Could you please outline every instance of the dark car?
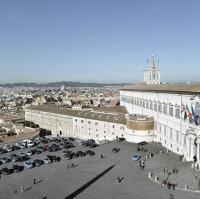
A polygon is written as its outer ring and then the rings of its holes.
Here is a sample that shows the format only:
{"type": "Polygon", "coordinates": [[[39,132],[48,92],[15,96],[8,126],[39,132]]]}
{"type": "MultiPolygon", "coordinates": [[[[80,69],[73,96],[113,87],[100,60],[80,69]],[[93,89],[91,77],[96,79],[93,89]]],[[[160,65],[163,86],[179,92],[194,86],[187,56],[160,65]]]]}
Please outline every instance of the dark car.
{"type": "Polygon", "coordinates": [[[75,141],[76,140],[72,137],[67,138],[71,141],[75,141]]]}
{"type": "Polygon", "coordinates": [[[116,140],[119,142],[121,142],[125,140],[125,138],[121,137],[120,137],[116,140]]]}
{"type": "Polygon", "coordinates": [[[12,162],[22,162],[26,161],[30,159],[30,157],[26,156],[18,156],[12,160],[14,161],[12,162]]]}
{"type": "Polygon", "coordinates": [[[13,170],[12,169],[8,169],[7,167],[3,168],[1,170],[4,175],[9,175],[13,173],[13,170]]]}
{"type": "Polygon", "coordinates": [[[98,146],[99,145],[95,143],[91,143],[90,146],[90,148],[94,148],[98,146]]]}
{"type": "Polygon", "coordinates": [[[82,151],[78,151],[76,154],[79,156],[77,157],[82,157],[86,156],[86,153],[82,151]]]}
{"type": "Polygon", "coordinates": [[[145,141],[138,143],[139,146],[149,144],[145,141]]]}
{"type": "Polygon", "coordinates": [[[90,143],[95,143],[95,140],[93,139],[88,139],[87,142],[90,143]]]}
{"type": "Polygon", "coordinates": [[[33,162],[35,166],[40,166],[44,164],[44,161],[39,159],[35,159],[33,162]]]}
{"type": "Polygon", "coordinates": [[[19,165],[21,166],[17,165],[12,165],[12,168],[14,172],[20,172],[24,170],[24,166],[19,165]]]}
{"type": "Polygon", "coordinates": [[[59,162],[61,159],[59,156],[49,155],[46,156],[50,159],[51,162],[59,162]]]}
{"type": "Polygon", "coordinates": [[[0,152],[0,154],[4,154],[9,152],[5,149],[1,149],[0,152]]]}
{"type": "Polygon", "coordinates": [[[1,159],[0,160],[2,163],[7,163],[11,161],[11,159],[6,157],[5,157],[1,159]]]}
{"type": "Polygon", "coordinates": [[[86,153],[87,155],[91,156],[95,155],[95,152],[90,150],[87,150],[86,153]]]}
{"type": "Polygon", "coordinates": [[[112,151],[114,153],[116,153],[120,151],[120,148],[113,148],[112,151]]]}
{"type": "Polygon", "coordinates": [[[58,156],[53,156],[49,157],[52,162],[58,162],[62,159],[58,156]]]}
{"type": "Polygon", "coordinates": [[[64,155],[64,159],[65,157],[68,161],[69,160],[73,159],[76,155],[75,153],[74,155],[71,153],[65,153],[64,155]]]}
{"type": "Polygon", "coordinates": [[[41,154],[43,152],[41,150],[37,150],[36,149],[35,154],[41,154]]]}
{"type": "Polygon", "coordinates": [[[22,149],[18,146],[12,146],[12,151],[22,149]]]}

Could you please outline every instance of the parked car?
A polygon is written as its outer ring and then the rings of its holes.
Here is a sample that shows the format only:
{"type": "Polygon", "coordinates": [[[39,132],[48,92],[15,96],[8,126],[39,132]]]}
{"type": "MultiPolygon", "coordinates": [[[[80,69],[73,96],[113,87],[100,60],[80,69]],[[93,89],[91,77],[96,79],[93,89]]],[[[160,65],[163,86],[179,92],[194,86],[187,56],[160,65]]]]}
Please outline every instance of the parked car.
{"type": "Polygon", "coordinates": [[[7,163],[11,161],[11,159],[6,157],[4,157],[0,159],[1,162],[3,163],[7,163]]]}
{"type": "Polygon", "coordinates": [[[12,146],[12,151],[17,150],[21,149],[20,148],[19,146],[12,146]]]}
{"type": "Polygon", "coordinates": [[[13,170],[12,169],[8,169],[7,167],[3,168],[1,170],[4,175],[9,175],[13,173],[13,170]]]}
{"type": "Polygon", "coordinates": [[[17,165],[12,165],[12,168],[14,172],[20,172],[24,170],[24,166],[19,165],[21,166],[17,165]]]}
{"type": "Polygon", "coordinates": [[[90,148],[94,148],[98,146],[99,145],[95,143],[91,143],[90,146],[90,148]]]}
{"type": "Polygon", "coordinates": [[[35,166],[33,162],[30,160],[28,160],[24,162],[24,166],[29,169],[34,167],[35,166]]]}
{"type": "Polygon", "coordinates": [[[33,155],[32,151],[26,151],[25,154],[29,156],[33,155]]]}
{"type": "Polygon", "coordinates": [[[95,152],[90,150],[86,150],[86,154],[90,156],[96,155],[95,154],[95,152]]]}
{"type": "Polygon", "coordinates": [[[44,161],[40,159],[35,159],[33,162],[35,166],[40,166],[44,164],[44,161]]]}
{"type": "Polygon", "coordinates": [[[4,154],[9,152],[5,149],[0,149],[0,154],[4,154]]]}
{"type": "Polygon", "coordinates": [[[71,141],[75,141],[76,140],[72,137],[67,138],[71,141]]]}
{"type": "Polygon", "coordinates": [[[113,148],[112,151],[114,153],[116,153],[120,151],[120,148],[113,148]]]}
{"type": "Polygon", "coordinates": [[[44,162],[44,163],[48,164],[52,162],[48,156],[46,156],[42,159],[44,162]]]}
{"type": "Polygon", "coordinates": [[[79,151],[75,154],[78,154],[79,157],[83,157],[86,156],[86,153],[82,151],[79,151]]]}
{"type": "Polygon", "coordinates": [[[31,158],[28,156],[20,156],[13,158],[13,160],[11,161],[16,162],[23,162],[29,160],[31,158]]]}
{"type": "Polygon", "coordinates": [[[139,146],[149,144],[145,141],[138,143],[139,146]]]}
{"type": "Polygon", "coordinates": [[[73,159],[74,155],[71,153],[65,153],[64,155],[64,159],[65,158],[68,160],[73,159]]]}
{"type": "Polygon", "coordinates": [[[139,154],[134,154],[132,158],[132,160],[138,161],[141,157],[141,155],[139,154]]]}
{"type": "Polygon", "coordinates": [[[49,156],[46,157],[49,157],[52,163],[53,162],[58,162],[62,159],[58,156],[47,155],[49,156]]]}
{"type": "Polygon", "coordinates": [[[12,151],[12,147],[9,145],[4,145],[3,149],[4,148],[6,150],[8,151],[6,152],[11,152],[12,151]]]}
{"type": "Polygon", "coordinates": [[[124,137],[120,137],[116,140],[119,142],[121,142],[125,140],[125,138],[124,137]]]}

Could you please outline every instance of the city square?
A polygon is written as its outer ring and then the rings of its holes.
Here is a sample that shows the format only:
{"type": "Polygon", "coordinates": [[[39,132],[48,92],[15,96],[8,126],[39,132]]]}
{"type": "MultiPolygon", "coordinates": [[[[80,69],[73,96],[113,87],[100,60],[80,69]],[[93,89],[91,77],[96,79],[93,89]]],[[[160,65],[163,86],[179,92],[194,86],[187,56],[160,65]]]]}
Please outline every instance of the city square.
{"type": "MultiPolygon", "coordinates": [[[[155,144],[149,144],[139,147],[144,149],[145,152],[141,151],[137,151],[138,145],[130,143],[113,141],[109,143],[101,145],[93,149],[96,153],[94,156],[90,156],[75,158],[71,160],[66,160],[63,156],[61,151],[51,153],[62,157],[61,162],[55,162],[30,169],[24,168],[24,171],[6,176],[1,176],[0,185],[1,198],[29,198],[33,199],[40,198],[49,198],[53,199],[66,198],[92,198],[96,199],[105,198],[122,198],[126,199],[133,198],[161,198],[165,199],[172,198],[176,199],[187,198],[196,199],[200,196],[196,189],[196,183],[194,183],[195,174],[200,177],[198,173],[194,173],[193,176],[188,176],[190,168],[182,168],[186,163],[181,162],[178,156],[170,152],[168,153],[161,145],[155,144]],[[181,180],[177,173],[177,179],[172,176],[171,180],[177,180],[177,187],[181,187],[183,190],[176,190],[168,189],[160,184],[155,182],[148,177],[148,173],[151,172],[161,178],[163,177],[163,168],[172,169],[172,166],[171,162],[176,163],[176,167],[179,169],[181,180]],[[146,160],[146,167],[142,170],[139,166],[139,161],[132,160],[133,155],[137,153],[141,154],[143,160],[150,151],[154,156],[146,160]],[[114,153],[111,150],[115,147],[120,148],[120,152],[114,153]],[[188,183],[188,190],[193,189],[194,192],[184,190],[184,185],[186,183],[188,183]],[[20,186],[24,186],[24,192],[21,193],[20,186]],[[121,180],[121,183],[117,183],[118,176],[121,180]],[[73,161],[74,166],[72,169],[71,165],[73,161]],[[36,184],[32,181],[36,178],[36,184]],[[100,158],[102,154],[104,158],[100,158]],[[164,152],[161,155],[160,151],[164,152]]],[[[80,142],[74,141],[75,147],[72,151],[82,150],[84,151],[88,148],[77,144],[80,142]]],[[[42,157],[46,152],[43,153],[36,156],[42,157]]],[[[12,163],[7,163],[9,167],[12,163]]]]}

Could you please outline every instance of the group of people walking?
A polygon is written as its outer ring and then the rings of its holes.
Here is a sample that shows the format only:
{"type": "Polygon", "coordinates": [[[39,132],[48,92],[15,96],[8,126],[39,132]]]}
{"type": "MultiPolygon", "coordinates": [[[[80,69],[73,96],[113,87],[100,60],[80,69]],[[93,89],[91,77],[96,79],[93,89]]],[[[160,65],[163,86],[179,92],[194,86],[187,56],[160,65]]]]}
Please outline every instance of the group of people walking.
{"type": "Polygon", "coordinates": [[[161,183],[161,185],[166,186],[168,189],[172,189],[170,188],[174,189],[175,189],[175,188],[177,185],[177,183],[168,181],[167,180],[163,180],[161,183]]]}

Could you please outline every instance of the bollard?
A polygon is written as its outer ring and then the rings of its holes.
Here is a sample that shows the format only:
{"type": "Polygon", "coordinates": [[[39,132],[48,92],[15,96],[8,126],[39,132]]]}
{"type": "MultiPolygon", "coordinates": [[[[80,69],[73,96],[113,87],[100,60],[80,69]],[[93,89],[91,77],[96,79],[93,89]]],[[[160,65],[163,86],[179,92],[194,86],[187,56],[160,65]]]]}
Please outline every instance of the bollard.
{"type": "Polygon", "coordinates": [[[155,176],[155,181],[158,182],[158,178],[159,180],[158,176],[155,176]]]}
{"type": "Polygon", "coordinates": [[[185,190],[188,190],[188,186],[189,185],[185,184],[185,190]]]}
{"type": "Polygon", "coordinates": [[[150,178],[152,178],[152,173],[150,171],[148,174],[149,179],[150,178]]]}

